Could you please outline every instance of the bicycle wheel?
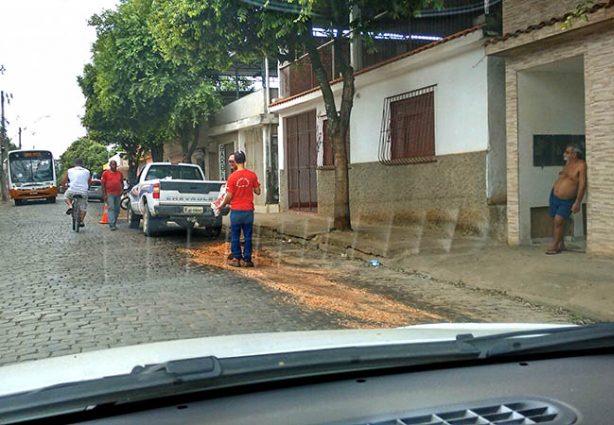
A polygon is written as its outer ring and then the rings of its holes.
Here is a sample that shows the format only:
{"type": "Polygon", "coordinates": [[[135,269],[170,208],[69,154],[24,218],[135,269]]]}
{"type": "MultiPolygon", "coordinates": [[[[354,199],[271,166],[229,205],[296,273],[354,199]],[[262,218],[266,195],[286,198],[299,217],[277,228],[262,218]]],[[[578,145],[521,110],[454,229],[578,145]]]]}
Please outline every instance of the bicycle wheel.
{"type": "Polygon", "coordinates": [[[129,206],[130,202],[130,199],[127,195],[126,197],[122,197],[120,203],[120,208],[124,210],[127,210],[129,206]]]}
{"type": "Polygon", "coordinates": [[[73,224],[73,229],[75,232],[79,232],[79,227],[81,213],[80,215],[80,205],[78,200],[73,200],[73,219],[72,226],[73,224]]]}

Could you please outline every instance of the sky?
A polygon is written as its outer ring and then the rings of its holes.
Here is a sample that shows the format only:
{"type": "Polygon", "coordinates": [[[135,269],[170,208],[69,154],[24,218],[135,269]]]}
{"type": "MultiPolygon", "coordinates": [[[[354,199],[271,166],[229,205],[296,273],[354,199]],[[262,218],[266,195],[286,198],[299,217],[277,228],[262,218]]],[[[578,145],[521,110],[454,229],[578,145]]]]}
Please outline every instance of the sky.
{"type": "Polygon", "coordinates": [[[0,75],[0,88],[7,98],[11,96],[10,103],[5,100],[5,117],[7,122],[7,135],[16,146],[19,140],[19,127],[22,127],[22,148],[49,149],[57,158],[77,139],[86,135],[86,130],[82,127],[80,118],[84,113],[85,99],[77,82],[77,77],[82,75],[84,65],[91,62],[91,47],[96,38],[95,29],[86,24],[89,18],[105,9],[116,9],[117,0],[0,0],[0,67],[6,68],[0,75]]]}

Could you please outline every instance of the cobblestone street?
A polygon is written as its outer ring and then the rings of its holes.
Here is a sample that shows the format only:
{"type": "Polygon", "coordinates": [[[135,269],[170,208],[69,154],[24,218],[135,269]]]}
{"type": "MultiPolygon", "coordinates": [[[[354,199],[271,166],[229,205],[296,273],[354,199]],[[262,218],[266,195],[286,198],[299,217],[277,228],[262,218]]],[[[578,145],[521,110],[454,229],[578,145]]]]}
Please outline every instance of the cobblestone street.
{"type": "MultiPolygon", "coordinates": [[[[18,207],[0,203],[0,236],[3,240],[0,258],[0,333],[3,337],[0,346],[0,364],[5,364],[113,347],[176,339],[242,333],[340,328],[328,315],[291,304],[276,302],[274,291],[253,280],[224,269],[190,263],[184,249],[187,245],[185,232],[170,232],[156,238],[146,238],[141,231],[128,229],[123,211],[117,232],[111,232],[107,226],[98,223],[102,214],[103,204],[90,201],[85,228],[79,233],[72,232],[64,203],[60,196],[56,204],[32,203],[18,207]]],[[[199,243],[208,243],[207,238],[195,236],[199,243]]]]}
{"type": "Polygon", "coordinates": [[[235,334],[325,329],[395,327],[434,322],[568,322],[581,320],[567,312],[547,308],[496,292],[470,289],[457,282],[440,281],[421,274],[404,272],[385,267],[373,267],[367,262],[306,248],[283,239],[255,238],[255,269],[230,269],[226,264],[228,245],[224,238],[210,239],[197,231],[188,243],[185,231],[168,231],[155,238],[145,237],[141,230],[129,229],[123,211],[115,233],[99,222],[104,204],[90,202],[85,227],[79,234],[72,231],[64,202],[59,198],[56,204],[32,203],[18,207],[0,203],[0,236],[3,240],[0,258],[0,332],[4,337],[0,350],[0,365],[115,347],[167,340],[235,334]]]}

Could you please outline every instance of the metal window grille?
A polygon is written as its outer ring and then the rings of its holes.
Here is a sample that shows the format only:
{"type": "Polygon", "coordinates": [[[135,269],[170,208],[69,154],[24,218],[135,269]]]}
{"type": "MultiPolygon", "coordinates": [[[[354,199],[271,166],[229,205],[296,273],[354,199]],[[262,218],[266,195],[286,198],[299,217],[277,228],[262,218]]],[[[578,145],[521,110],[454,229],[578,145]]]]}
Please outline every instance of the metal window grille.
{"type": "Polygon", "coordinates": [[[381,163],[388,165],[435,162],[435,126],[434,99],[435,85],[427,87],[385,99],[382,122],[379,152],[379,159],[381,163]]]}

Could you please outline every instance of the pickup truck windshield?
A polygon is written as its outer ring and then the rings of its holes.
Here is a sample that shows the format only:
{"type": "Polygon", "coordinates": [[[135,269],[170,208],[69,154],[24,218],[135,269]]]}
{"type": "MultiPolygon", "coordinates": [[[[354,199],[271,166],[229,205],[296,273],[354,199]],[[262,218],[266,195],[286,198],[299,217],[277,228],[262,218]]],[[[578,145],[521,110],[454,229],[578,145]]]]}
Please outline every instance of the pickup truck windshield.
{"type": "Polygon", "coordinates": [[[145,180],[160,179],[169,179],[198,180],[200,181],[204,179],[198,168],[178,165],[159,165],[157,166],[152,166],[147,173],[145,180]]]}

